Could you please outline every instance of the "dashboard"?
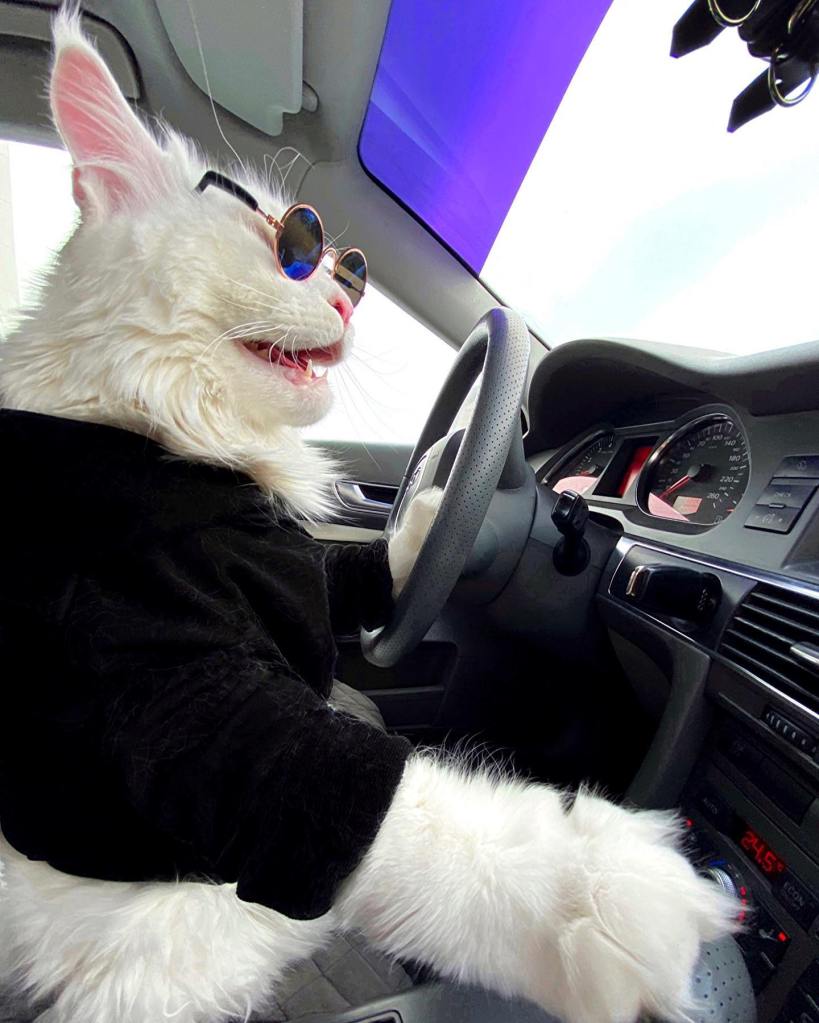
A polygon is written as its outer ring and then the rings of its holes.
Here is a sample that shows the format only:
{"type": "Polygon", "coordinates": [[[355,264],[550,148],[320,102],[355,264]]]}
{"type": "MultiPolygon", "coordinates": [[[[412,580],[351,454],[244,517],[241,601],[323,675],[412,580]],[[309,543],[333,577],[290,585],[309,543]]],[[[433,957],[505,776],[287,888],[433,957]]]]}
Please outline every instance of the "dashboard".
{"type": "MultiPolygon", "coordinates": [[[[539,364],[530,383],[526,453],[543,493],[580,492],[588,503],[591,521],[618,539],[593,593],[595,606],[613,653],[645,712],[657,721],[654,737],[627,796],[634,804],[649,807],[682,806],[690,832],[690,852],[700,867],[747,905],[746,930],[739,941],[754,984],[760,1023],[819,1023],[819,344],[738,358],[636,342],[588,339],[560,347],[539,364]]],[[[564,578],[564,602],[580,584],[564,578]]]]}
{"type": "MultiPolygon", "coordinates": [[[[572,489],[602,507],[620,508],[632,521],[651,520],[704,529],[719,524],[734,512],[747,491],[750,474],[749,445],[737,415],[727,407],[702,407],[671,422],[638,424],[618,429],[602,423],[590,435],[581,439],[567,455],[559,455],[555,468],[547,468],[544,481],[558,493],[572,489]]],[[[769,498],[778,500],[784,494],[774,493],[769,498]]]]}
{"type": "Polygon", "coordinates": [[[558,492],[571,489],[584,495],[595,519],[627,535],[702,555],[819,584],[819,529],[811,528],[819,508],[819,344],[785,350],[793,364],[780,353],[733,358],[665,346],[609,341],[580,341],[559,347],[541,363],[530,385],[526,450],[539,482],[558,492]],[[809,350],[816,362],[797,367],[799,349],[809,350]]]}

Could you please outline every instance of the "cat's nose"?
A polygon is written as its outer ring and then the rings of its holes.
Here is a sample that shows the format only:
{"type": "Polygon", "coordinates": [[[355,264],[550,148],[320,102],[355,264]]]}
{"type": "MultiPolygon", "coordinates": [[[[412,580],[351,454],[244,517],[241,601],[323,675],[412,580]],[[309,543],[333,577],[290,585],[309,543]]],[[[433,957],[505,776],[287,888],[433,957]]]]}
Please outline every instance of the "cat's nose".
{"type": "Polygon", "coordinates": [[[339,314],[345,327],[347,326],[353,314],[354,308],[349,298],[343,292],[339,291],[329,299],[330,304],[339,314]]]}

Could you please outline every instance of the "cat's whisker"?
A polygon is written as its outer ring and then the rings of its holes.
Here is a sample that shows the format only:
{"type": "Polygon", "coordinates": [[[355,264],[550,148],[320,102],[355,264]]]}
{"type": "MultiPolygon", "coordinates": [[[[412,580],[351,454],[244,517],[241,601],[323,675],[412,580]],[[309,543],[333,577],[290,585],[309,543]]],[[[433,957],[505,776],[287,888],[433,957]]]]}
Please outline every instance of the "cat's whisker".
{"type": "Polygon", "coordinates": [[[242,302],[229,297],[230,296],[224,296],[224,301],[228,304],[245,309],[250,312],[269,312],[269,306],[265,304],[253,302],[242,302]]]}
{"type": "Polygon", "coordinates": [[[297,152],[296,154],[287,165],[287,169],[282,173],[280,169],[281,183],[281,188],[285,190],[287,183],[287,178],[295,165],[299,159],[305,159],[309,166],[312,166],[311,162],[306,160],[306,159],[301,153],[297,152]]]}
{"type": "MultiPolygon", "coordinates": [[[[376,435],[390,434],[390,424],[387,414],[391,410],[391,406],[375,398],[364,390],[361,384],[351,372],[348,367],[338,366],[337,377],[339,388],[338,394],[342,395],[346,391],[352,403],[356,415],[368,431],[375,427],[376,435]],[[375,406],[380,406],[384,414],[380,415],[375,406]],[[354,390],[359,393],[354,394],[354,390]]],[[[362,435],[359,442],[365,442],[362,435]]]]}
{"type": "Polygon", "coordinates": [[[384,353],[360,352],[354,346],[349,356],[350,361],[358,363],[368,371],[377,372],[379,377],[390,376],[398,377],[403,376],[406,371],[405,367],[388,358],[384,353]]]}
{"type": "MultiPolygon", "coordinates": [[[[273,296],[249,284],[245,281],[242,281],[226,276],[223,279],[228,283],[235,285],[239,289],[258,295],[268,303],[277,301],[273,296]]],[[[271,307],[271,311],[275,311],[275,307],[271,307]]]]}
{"type": "Polygon", "coordinates": [[[379,463],[368,450],[365,436],[390,436],[392,420],[387,415],[393,409],[389,404],[378,400],[363,387],[360,381],[348,366],[341,366],[336,377],[338,384],[335,392],[340,399],[349,422],[355,424],[357,432],[357,441],[366,451],[375,464],[379,463]],[[379,414],[376,405],[384,411],[383,415],[379,414]],[[354,414],[350,415],[350,403],[354,414]],[[358,391],[358,396],[352,392],[358,391]]]}
{"type": "MultiPolygon", "coordinates": [[[[392,411],[393,404],[375,397],[365,389],[360,379],[349,368],[342,365],[339,369],[342,379],[356,389],[361,397],[365,399],[363,404],[369,411],[373,411],[373,406],[379,406],[387,412],[392,411]]],[[[383,428],[389,426],[387,419],[379,421],[379,425],[383,428]]]]}
{"type": "Polygon", "coordinates": [[[252,321],[234,326],[228,329],[209,342],[207,344],[196,360],[195,366],[199,366],[204,358],[213,353],[223,341],[246,336],[246,331],[251,330],[252,332],[261,331],[270,331],[270,326],[269,321],[263,320],[261,321],[252,321]]]}
{"type": "Polygon", "coordinates": [[[337,234],[327,236],[327,243],[330,248],[340,249],[338,242],[349,229],[351,223],[348,221],[345,227],[337,234]]]}
{"type": "MultiPolygon", "coordinates": [[[[275,349],[276,355],[276,364],[280,365],[285,352],[285,347],[287,342],[288,334],[292,331],[293,327],[289,327],[284,330],[283,336],[271,344],[271,346],[268,350],[267,357],[268,362],[273,365],[272,355],[275,349]]],[[[281,331],[281,326],[276,330],[281,331]]]]}
{"type": "Polygon", "coordinates": [[[284,191],[286,187],[286,181],[293,167],[300,159],[304,160],[309,169],[313,167],[313,162],[308,159],[302,152],[295,147],[291,146],[282,146],[270,160],[270,168],[271,176],[274,169],[278,173],[281,180],[278,186],[280,191],[284,191]],[[278,162],[280,155],[291,151],[294,155],[286,165],[286,169],[283,174],[278,162]]]}
{"type": "MultiPolygon", "coordinates": [[[[356,418],[352,414],[347,399],[349,397],[353,404],[353,411],[358,412],[362,411],[358,407],[352,394],[345,393],[345,386],[346,382],[343,367],[340,367],[342,374],[337,378],[340,386],[335,388],[335,392],[340,400],[344,410],[345,417],[349,423],[356,423],[356,418]]],[[[362,430],[357,427],[358,431],[357,442],[377,468],[381,465],[380,464],[369,448],[366,439],[362,430]]]]}

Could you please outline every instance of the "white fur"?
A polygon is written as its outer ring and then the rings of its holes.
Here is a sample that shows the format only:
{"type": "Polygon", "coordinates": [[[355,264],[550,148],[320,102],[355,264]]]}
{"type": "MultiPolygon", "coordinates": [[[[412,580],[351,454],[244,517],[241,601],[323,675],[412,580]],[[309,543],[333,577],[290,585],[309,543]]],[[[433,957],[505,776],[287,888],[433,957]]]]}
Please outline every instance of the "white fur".
{"type": "Polygon", "coordinates": [[[57,998],[48,1023],[153,1023],[171,1012],[178,1023],[209,1023],[259,1004],[289,965],[314,953],[336,928],[361,931],[383,953],[428,962],[442,975],[457,981],[475,982],[506,995],[527,997],[569,1023],[633,1023],[643,1011],[667,1020],[685,1020],[694,1004],[689,984],[701,943],[734,931],[737,907],[711,883],[699,877],[675,848],[679,830],[672,814],[627,811],[587,792],[579,793],[569,811],[559,791],[417,756],[410,760],[386,818],[363,862],[345,883],[332,913],[316,921],[298,922],[236,899],[234,886],[186,882],[175,884],[125,884],[79,880],[32,862],[0,845],[8,882],[0,900],[0,947],[7,949],[20,985],[42,999],[57,998]]]}
{"type": "Polygon", "coordinates": [[[0,838],[0,947],[3,957],[0,992],[11,982],[48,1008],[48,1023],[157,1023],[170,1017],[180,1023],[213,1023],[225,1016],[246,1017],[291,966],[313,954],[332,934],[333,916],[297,923],[264,907],[239,901],[234,886],[189,882],[174,884],[101,882],[69,876],[21,856],[0,838]]]}
{"type": "MultiPolygon", "coordinates": [[[[0,986],[12,980],[45,1004],[48,1023],[213,1023],[225,1015],[246,1015],[291,964],[315,952],[336,927],[359,929],[384,952],[425,960],[444,975],[530,998],[574,1023],[629,1023],[643,1009],[680,1020],[690,1000],[689,978],[700,942],[732,930],[732,906],[674,850],[674,823],[665,815],[629,812],[582,792],[569,813],[556,790],[472,773],[421,756],[411,759],[376,840],[346,884],[332,913],[316,921],[298,922],[237,899],[234,886],[198,882],[127,884],[78,879],[26,859],[1,841],[0,986]]],[[[296,388],[276,369],[258,365],[233,341],[236,336],[270,338],[295,349],[353,340],[333,304],[338,288],[325,273],[298,285],[278,275],[253,215],[228,195],[192,192],[205,166],[189,144],[165,129],[158,144],[132,115],[72,15],[57,18],[51,106],[75,162],[74,190],[83,218],[45,282],[41,299],[2,346],[0,389],[6,406],[115,425],[151,436],[176,455],[235,467],[251,474],[268,493],[304,516],[321,513],[326,466],[293,429],[323,415],[330,397],[326,387],[296,388]]],[[[390,550],[390,562],[400,590],[441,499],[433,492],[413,502],[390,550]]],[[[275,214],[285,203],[258,180],[247,184],[275,214]]]]}
{"type": "MultiPolygon", "coordinates": [[[[56,57],[52,81],[52,108],[76,164],[75,192],[82,210],[81,222],[45,277],[38,302],[0,346],[0,398],[9,407],[110,424],[149,435],[176,455],[227,465],[250,474],[265,490],[308,519],[325,513],[329,463],[293,429],[321,419],[332,399],[327,381],[295,388],[281,372],[247,355],[235,338],[274,339],[289,351],[341,342],[345,354],[353,343],[353,326],[346,327],[332,303],[342,292],[328,274],[321,271],[305,282],[292,282],[277,272],[264,232],[264,222],[233,197],[211,187],[200,195],[193,190],[208,166],[187,140],[163,127],[156,142],[140,125],[118,92],[105,103],[83,83],[81,59],[105,67],[81,32],[77,18],[63,14],[55,20],[56,57]],[[92,111],[111,140],[104,159],[90,155],[86,133],[71,134],[70,113],[94,104],[92,111]],[[61,122],[57,95],[68,95],[72,102],[61,122]]],[[[263,180],[237,175],[270,213],[280,216],[288,203],[263,180]]]]}
{"type": "Polygon", "coordinates": [[[511,781],[418,757],[411,761],[376,840],[335,906],[343,924],[361,929],[375,946],[389,953],[433,963],[438,971],[454,980],[476,982],[504,994],[526,997],[571,1023],[633,1023],[642,1010],[665,1020],[684,1020],[693,1003],[689,982],[701,943],[735,930],[736,905],[695,872],[675,848],[679,829],[672,814],[626,811],[588,792],[580,792],[568,813],[560,793],[549,787],[511,781]]]}
{"type": "Polygon", "coordinates": [[[406,583],[421,547],[436,515],[443,496],[443,490],[439,488],[430,488],[414,497],[403,511],[398,527],[389,542],[388,553],[389,566],[393,582],[393,595],[397,598],[406,583]]]}

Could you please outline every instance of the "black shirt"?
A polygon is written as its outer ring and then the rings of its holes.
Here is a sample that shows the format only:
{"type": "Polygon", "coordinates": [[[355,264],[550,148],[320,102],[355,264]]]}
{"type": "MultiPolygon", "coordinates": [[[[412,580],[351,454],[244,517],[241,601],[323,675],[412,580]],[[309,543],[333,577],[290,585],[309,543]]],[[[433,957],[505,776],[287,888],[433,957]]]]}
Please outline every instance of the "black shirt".
{"type": "Polygon", "coordinates": [[[248,476],[170,457],[159,445],[137,434],[101,425],[6,410],[0,412],[0,454],[4,480],[0,512],[0,826],[9,842],[28,856],[73,874],[115,880],[167,879],[193,875],[238,882],[238,895],[297,918],[312,918],[329,910],[337,884],[351,872],[373,839],[403,771],[410,745],[327,707],[336,652],[332,633],[379,623],[389,611],[391,583],[384,544],[323,546],[279,513],[248,476]]]}

